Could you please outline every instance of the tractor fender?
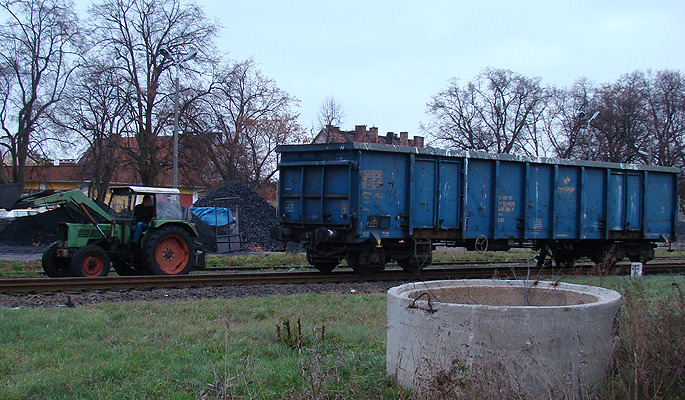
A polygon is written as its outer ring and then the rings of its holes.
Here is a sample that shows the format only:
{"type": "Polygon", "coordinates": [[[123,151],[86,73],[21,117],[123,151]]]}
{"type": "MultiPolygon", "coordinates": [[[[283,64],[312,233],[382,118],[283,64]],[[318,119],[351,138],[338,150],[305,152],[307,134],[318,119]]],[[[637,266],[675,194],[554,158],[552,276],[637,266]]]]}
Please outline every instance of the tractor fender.
{"type": "Polygon", "coordinates": [[[151,230],[161,228],[167,226],[178,226],[187,231],[189,235],[193,238],[200,237],[194,225],[190,222],[176,221],[152,220],[145,233],[145,238],[151,230]]]}

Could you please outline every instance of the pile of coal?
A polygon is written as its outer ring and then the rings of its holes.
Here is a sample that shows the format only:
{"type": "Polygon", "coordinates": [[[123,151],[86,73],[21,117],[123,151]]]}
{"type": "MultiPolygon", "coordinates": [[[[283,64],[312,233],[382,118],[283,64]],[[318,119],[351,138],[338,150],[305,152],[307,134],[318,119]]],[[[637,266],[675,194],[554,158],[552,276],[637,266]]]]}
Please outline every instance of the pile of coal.
{"type": "Polygon", "coordinates": [[[47,246],[56,240],[56,233],[57,225],[61,222],[70,222],[74,221],[74,216],[68,213],[66,209],[62,208],[58,208],[53,210],[29,216],[18,218],[8,224],[6,228],[0,232],[0,244],[10,246],[47,246]]]}
{"type": "MultiPolygon", "coordinates": [[[[277,225],[277,209],[254,191],[245,183],[234,181],[219,187],[196,202],[193,206],[200,207],[223,207],[228,206],[232,213],[237,213],[239,228],[242,244],[242,250],[253,251],[274,251],[283,249],[282,242],[270,238],[270,230],[277,225]]],[[[193,217],[201,242],[207,251],[216,251],[216,228],[203,223],[198,217],[193,217]]]]}

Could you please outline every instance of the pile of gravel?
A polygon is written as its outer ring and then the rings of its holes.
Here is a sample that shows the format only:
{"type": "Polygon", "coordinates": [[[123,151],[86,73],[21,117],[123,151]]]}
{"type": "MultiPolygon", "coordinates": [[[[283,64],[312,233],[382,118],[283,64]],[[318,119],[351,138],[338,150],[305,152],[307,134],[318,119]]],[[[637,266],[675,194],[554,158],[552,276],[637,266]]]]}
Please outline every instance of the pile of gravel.
{"type": "MultiPolygon", "coordinates": [[[[239,218],[239,227],[242,243],[242,250],[255,251],[275,251],[284,249],[282,242],[274,240],[270,236],[271,228],[277,225],[277,212],[276,208],[245,184],[236,180],[219,187],[196,202],[194,207],[215,207],[215,200],[223,198],[234,198],[227,202],[233,213],[237,211],[239,218]]],[[[211,252],[216,251],[216,228],[208,225],[193,216],[192,222],[194,222],[204,248],[211,252]]],[[[225,206],[223,201],[216,206],[225,206]]]]}

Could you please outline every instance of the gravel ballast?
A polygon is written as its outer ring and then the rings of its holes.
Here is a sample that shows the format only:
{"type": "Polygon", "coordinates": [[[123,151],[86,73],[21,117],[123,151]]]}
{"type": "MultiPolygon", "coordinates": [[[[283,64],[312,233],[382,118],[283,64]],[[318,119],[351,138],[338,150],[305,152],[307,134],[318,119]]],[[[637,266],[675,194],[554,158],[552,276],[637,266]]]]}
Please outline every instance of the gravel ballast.
{"type": "Polygon", "coordinates": [[[279,296],[310,293],[325,294],[385,294],[390,287],[397,286],[399,282],[364,282],[362,283],[330,283],[308,284],[276,284],[175,289],[167,289],[116,291],[73,293],[58,293],[47,295],[30,294],[26,295],[12,295],[0,294],[0,307],[17,308],[79,307],[102,303],[149,302],[161,303],[206,300],[211,299],[279,296]]]}

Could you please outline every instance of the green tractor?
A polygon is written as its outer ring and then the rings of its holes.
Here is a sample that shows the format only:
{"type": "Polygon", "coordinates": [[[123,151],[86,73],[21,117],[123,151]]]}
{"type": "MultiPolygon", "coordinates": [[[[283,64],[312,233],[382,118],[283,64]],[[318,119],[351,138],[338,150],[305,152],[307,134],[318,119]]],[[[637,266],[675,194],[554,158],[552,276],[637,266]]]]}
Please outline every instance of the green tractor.
{"type": "Polygon", "coordinates": [[[120,275],[177,275],[186,274],[196,265],[204,263],[204,254],[199,250],[195,240],[198,236],[195,226],[185,218],[178,189],[127,186],[111,188],[108,212],[78,190],[60,192],[34,200],[35,205],[60,205],[79,214],[86,223],[59,223],[55,241],[45,251],[41,260],[44,271],[48,277],[91,277],[106,276],[112,267],[120,275]],[[141,219],[143,213],[147,218],[141,219]]]}

